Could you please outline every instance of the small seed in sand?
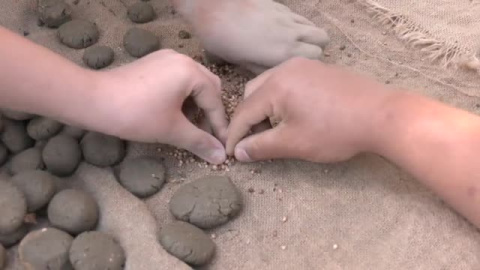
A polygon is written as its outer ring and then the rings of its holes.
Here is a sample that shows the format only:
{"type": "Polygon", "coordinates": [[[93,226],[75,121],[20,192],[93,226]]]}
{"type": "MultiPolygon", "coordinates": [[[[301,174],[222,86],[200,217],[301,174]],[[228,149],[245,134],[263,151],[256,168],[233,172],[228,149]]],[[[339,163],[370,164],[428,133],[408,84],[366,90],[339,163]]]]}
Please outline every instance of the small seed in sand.
{"type": "Polygon", "coordinates": [[[288,218],[289,217],[285,216],[282,218],[282,222],[284,223],[287,222],[288,218]]]}
{"type": "Polygon", "coordinates": [[[338,245],[336,244],[334,244],[333,247],[334,250],[338,249],[338,245]]]}
{"type": "Polygon", "coordinates": [[[286,250],[287,247],[284,245],[283,244],[280,248],[283,250],[286,250]]]}
{"type": "Polygon", "coordinates": [[[211,239],[216,239],[217,237],[217,235],[213,233],[211,235],[211,239]]]}

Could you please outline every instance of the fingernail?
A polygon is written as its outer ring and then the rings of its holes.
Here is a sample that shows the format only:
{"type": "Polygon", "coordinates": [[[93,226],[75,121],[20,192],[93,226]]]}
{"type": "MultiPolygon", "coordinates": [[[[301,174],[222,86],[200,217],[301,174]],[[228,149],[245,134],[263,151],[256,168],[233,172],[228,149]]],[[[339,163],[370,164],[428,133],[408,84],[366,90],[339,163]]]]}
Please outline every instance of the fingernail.
{"type": "Polygon", "coordinates": [[[235,150],[235,155],[236,159],[242,162],[251,162],[252,160],[245,150],[241,147],[236,147],[235,150]]]}
{"type": "Polygon", "coordinates": [[[212,151],[210,155],[210,162],[214,164],[219,164],[223,163],[226,159],[226,154],[224,149],[216,149],[212,151]]]}

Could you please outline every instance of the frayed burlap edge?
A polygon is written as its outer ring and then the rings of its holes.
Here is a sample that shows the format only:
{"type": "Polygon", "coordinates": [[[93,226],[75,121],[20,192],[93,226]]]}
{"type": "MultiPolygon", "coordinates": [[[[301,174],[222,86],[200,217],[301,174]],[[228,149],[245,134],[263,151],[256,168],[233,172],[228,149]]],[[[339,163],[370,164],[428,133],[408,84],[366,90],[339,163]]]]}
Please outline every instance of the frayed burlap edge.
{"type": "Polygon", "coordinates": [[[440,62],[444,68],[451,67],[455,68],[462,67],[475,70],[480,73],[480,61],[475,53],[461,46],[457,43],[439,39],[417,24],[408,19],[405,15],[394,12],[382,6],[373,0],[358,0],[367,10],[375,20],[383,25],[389,26],[400,39],[405,41],[409,45],[414,48],[418,48],[427,55],[430,60],[440,62]]]}

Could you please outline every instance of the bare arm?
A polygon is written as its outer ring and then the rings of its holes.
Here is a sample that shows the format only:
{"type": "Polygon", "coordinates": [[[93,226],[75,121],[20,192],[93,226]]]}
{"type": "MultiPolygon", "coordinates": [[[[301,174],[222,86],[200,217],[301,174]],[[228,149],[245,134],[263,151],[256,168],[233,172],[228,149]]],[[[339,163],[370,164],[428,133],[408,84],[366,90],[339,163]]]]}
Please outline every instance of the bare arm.
{"type": "Polygon", "coordinates": [[[480,167],[477,163],[480,159],[480,118],[467,112],[452,108],[424,97],[401,91],[395,91],[364,77],[358,76],[337,68],[324,65],[320,63],[301,59],[295,59],[258,77],[247,86],[248,97],[238,109],[229,128],[227,144],[227,153],[234,153],[239,160],[248,161],[275,158],[297,158],[319,162],[333,162],[345,160],[361,152],[372,152],[382,155],[412,174],[420,181],[433,190],[454,208],[480,228],[480,167]],[[281,122],[278,126],[267,131],[244,138],[250,128],[267,117],[272,117],[281,122]]]}

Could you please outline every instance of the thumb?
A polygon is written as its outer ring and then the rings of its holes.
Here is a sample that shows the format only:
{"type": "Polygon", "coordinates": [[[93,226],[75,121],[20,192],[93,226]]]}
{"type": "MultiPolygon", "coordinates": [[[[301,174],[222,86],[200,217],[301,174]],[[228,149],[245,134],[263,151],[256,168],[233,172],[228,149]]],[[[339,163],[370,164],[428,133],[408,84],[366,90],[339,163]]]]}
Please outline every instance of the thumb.
{"type": "Polygon", "coordinates": [[[293,153],[290,144],[288,133],[288,131],[285,126],[280,125],[274,128],[247,137],[238,143],[235,147],[234,153],[237,160],[244,162],[249,162],[269,159],[286,158],[291,157],[293,153]]]}
{"type": "Polygon", "coordinates": [[[167,142],[170,144],[183,149],[187,150],[210,163],[215,164],[222,164],[226,159],[226,154],[224,146],[220,141],[210,134],[200,129],[190,122],[185,118],[184,118],[176,124],[172,133],[172,138],[167,142]]]}

